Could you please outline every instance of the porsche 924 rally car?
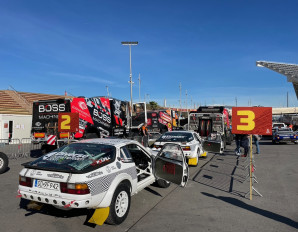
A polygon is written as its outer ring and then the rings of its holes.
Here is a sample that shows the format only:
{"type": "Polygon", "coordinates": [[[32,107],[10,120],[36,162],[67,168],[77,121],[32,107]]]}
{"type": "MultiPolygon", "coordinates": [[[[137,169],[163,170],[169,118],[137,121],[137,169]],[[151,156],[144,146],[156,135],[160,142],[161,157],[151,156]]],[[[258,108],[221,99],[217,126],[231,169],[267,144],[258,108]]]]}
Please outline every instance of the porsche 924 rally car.
{"type": "Polygon", "coordinates": [[[165,133],[158,139],[157,139],[153,146],[153,150],[154,149],[160,150],[163,146],[164,144],[168,143],[179,144],[183,150],[184,153],[188,161],[189,166],[190,165],[197,166],[199,157],[206,157],[206,152],[203,150],[201,137],[195,132],[191,131],[170,131],[165,133]]]}
{"type": "Polygon", "coordinates": [[[56,207],[79,208],[92,208],[96,210],[89,222],[91,222],[101,225],[106,221],[111,224],[119,224],[123,222],[127,216],[130,208],[131,196],[135,194],[156,181],[163,186],[169,186],[163,182],[168,181],[182,186],[186,185],[188,178],[188,166],[182,150],[179,145],[171,144],[166,144],[157,155],[153,155],[149,148],[145,148],[138,142],[131,140],[109,139],[89,139],[70,144],[60,148],[45,155],[34,161],[24,164],[24,169],[20,171],[19,182],[19,196],[25,199],[32,200],[41,203],[52,205],[56,207]]]}
{"type": "Polygon", "coordinates": [[[290,128],[278,128],[273,131],[272,139],[272,143],[275,144],[282,142],[290,142],[297,143],[298,141],[298,137],[296,133],[290,128]]]}

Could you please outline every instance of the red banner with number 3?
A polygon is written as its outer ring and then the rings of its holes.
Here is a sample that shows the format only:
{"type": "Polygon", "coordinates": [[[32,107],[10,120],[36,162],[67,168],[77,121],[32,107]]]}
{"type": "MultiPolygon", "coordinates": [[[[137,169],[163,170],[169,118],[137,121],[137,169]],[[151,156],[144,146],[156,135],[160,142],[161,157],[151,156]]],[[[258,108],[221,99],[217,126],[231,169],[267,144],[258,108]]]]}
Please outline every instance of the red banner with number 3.
{"type": "Polygon", "coordinates": [[[267,135],[271,135],[272,133],[272,108],[270,107],[233,107],[232,110],[232,133],[235,134],[250,134],[267,135]]]}

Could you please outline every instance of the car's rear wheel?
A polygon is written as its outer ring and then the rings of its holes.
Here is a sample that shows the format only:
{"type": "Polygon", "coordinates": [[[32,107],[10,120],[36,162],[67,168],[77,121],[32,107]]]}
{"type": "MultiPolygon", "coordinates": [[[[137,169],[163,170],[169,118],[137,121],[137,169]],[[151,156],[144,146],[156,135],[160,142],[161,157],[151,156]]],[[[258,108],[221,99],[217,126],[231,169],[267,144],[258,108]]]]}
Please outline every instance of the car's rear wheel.
{"type": "Polygon", "coordinates": [[[0,152],[0,174],[5,172],[8,166],[8,158],[4,153],[0,152]]]}
{"type": "Polygon", "coordinates": [[[126,218],[128,214],[130,207],[131,200],[130,191],[129,187],[125,184],[120,184],[115,191],[112,200],[110,207],[110,212],[106,222],[110,224],[121,224],[126,218]]]}

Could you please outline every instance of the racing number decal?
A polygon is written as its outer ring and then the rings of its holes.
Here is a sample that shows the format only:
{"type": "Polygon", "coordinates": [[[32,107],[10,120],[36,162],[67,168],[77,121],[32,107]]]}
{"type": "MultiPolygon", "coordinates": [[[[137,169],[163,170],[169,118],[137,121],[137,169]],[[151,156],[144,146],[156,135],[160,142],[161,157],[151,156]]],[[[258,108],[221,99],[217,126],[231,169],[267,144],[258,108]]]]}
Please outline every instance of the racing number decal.
{"type": "Polygon", "coordinates": [[[240,117],[240,123],[247,124],[245,125],[237,125],[237,130],[248,131],[250,131],[254,129],[255,127],[255,120],[254,122],[255,117],[255,113],[253,111],[247,110],[239,110],[238,112],[237,110],[237,115],[240,116],[248,116],[246,117],[240,117]]]}
{"type": "Polygon", "coordinates": [[[61,129],[64,130],[70,130],[70,125],[71,119],[70,115],[62,115],[61,118],[62,119],[61,124],[61,129]]]}
{"type": "Polygon", "coordinates": [[[79,130],[79,113],[59,113],[58,116],[58,132],[78,132],[79,130]]]}

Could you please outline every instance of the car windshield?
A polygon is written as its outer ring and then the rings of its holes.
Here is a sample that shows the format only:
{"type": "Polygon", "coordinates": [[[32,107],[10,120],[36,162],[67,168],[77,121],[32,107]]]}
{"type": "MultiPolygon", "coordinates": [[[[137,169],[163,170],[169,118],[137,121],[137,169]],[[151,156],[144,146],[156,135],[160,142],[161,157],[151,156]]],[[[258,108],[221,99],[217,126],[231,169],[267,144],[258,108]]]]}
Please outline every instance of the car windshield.
{"type": "Polygon", "coordinates": [[[277,133],[289,133],[293,132],[291,128],[281,128],[283,129],[279,129],[278,128],[277,133]]]}
{"type": "Polygon", "coordinates": [[[94,170],[100,167],[110,163],[115,159],[116,151],[115,147],[110,145],[99,144],[83,143],[73,143],[55,150],[47,154],[32,162],[25,165],[25,167],[39,168],[41,169],[61,171],[72,172],[76,173],[87,172],[94,170]]]}
{"type": "Polygon", "coordinates": [[[189,142],[193,140],[194,139],[192,134],[190,133],[184,132],[186,133],[180,132],[167,132],[161,136],[157,141],[158,142],[189,142]]]}
{"type": "Polygon", "coordinates": [[[274,123],[272,127],[284,127],[284,124],[282,123],[275,123],[275,125],[274,123]]]}

